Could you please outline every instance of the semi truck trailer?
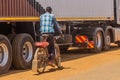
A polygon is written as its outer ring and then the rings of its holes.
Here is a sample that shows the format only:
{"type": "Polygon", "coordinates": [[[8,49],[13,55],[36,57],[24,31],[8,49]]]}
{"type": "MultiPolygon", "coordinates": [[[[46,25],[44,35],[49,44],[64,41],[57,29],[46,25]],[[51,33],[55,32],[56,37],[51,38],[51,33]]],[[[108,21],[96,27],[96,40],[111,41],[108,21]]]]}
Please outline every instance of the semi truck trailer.
{"type": "Polygon", "coordinates": [[[34,0],[0,0],[0,74],[6,73],[10,68],[11,66],[16,69],[27,69],[31,67],[31,62],[33,58],[34,54],[35,47],[34,46],[35,37],[34,30],[35,22],[36,24],[39,20],[39,16],[43,13],[44,13],[44,9],[43,8],[39,3],[34,0]]]}
{"type": "Polygon", "coordinates": [[[35,46],[34,48],[34,43],[37,39],[36,32],[37,34],[37,29],[40,27],[39,22],[40,18],[39,16],[44,13],[45,13],[45,9],[47,6],[51,6],[55,15],[55,16],[61,27],[61,29],[64,35],[64,39],[58,39],[57,42],[59,45],[61,49],[61,51],[65,50],[66,51],[67,50],[69,46],[75,46],[79,47],[83,49],[88,49],[93,52],[99,52],[103,50],[109,50],[110,48],[110,43],[114,43],[118,44],[119,47],[120,45],[120,0],[70,0],[68,3],[68,0],[0,0],[0,74],[6,73],[10,68],[12,66],[16,69],[26,69],[31,67],[31,62],[33,58],[34,54],[35,46]]]}
{"type": "Polygon", "coordinates": [[[64,40],[60,40],[57,42],[61,43],[60,46],[61,49],[66,50],[69,46],[70,45],[79,47],[84,49],[88,49],[93,52],[99,52],[103,50],[109,50],[110,47],[110,43],[114,43],[118,44],[119,47],[120,45],[120,35],[119,37],[120,31],[120,0],[82,0],[69,0],[71,1],[63,0],[37,0],[42,6],[44,9],[48,6],[51,6],[53,10],[53,12],[57,18],[62,28],[61,28],[63,32],[64,36],[64,40]]]}

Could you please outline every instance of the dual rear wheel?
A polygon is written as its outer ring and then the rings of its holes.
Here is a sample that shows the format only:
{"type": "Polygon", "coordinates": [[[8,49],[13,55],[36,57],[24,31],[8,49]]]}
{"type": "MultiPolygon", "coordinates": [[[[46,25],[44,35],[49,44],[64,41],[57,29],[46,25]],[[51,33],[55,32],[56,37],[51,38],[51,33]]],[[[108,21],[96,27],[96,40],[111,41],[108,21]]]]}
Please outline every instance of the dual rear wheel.
{"type": "Polygon", "coordinates": [[[13,64],[14,68],[19,69],[26,69],[30,68],[32,63],[31,64],[34,54],[34,41],[30,35],[28,34],[20,34],[16,35],[16,37],[14,39],[12,43],[13,53],[13,64]]]}
{"type": "Polygon", "coordinates": [[[0,74],[6,73],[9,69],[11,65],[12,59],[12,48],[10,43],[7,37],[3,35],[0,35],[0,74]]]}
{"type": "Polygon", "coordinates": [[[6,36],[2,35],[0,35],[0,74],[6,73],[9,69],[11,66],[11,65],[16,69],[27,69],[31,67],[31,63],[34,55],[34,41],[32,37],[28,34],[22,34],[14,35],[16,34],[12,34],[8,35],[8,39],[6,36]]]}
{"type": "Polygon", "coordinates": [[[109,31],[106,32],[106,34],[105,34],[105,38],[104,37],[101,31],[96,32],[96,34],[94,35],[94,49],[92,49],[92,52],[100,52],[103,48],[104,50],[109,50],[110,49],[110,43],[111,43],[110,32],[109,31]],[[104,40],[105,39],[105,40],[104,40]],[[104,47],[103,47],[104,46],[104,47]]]}

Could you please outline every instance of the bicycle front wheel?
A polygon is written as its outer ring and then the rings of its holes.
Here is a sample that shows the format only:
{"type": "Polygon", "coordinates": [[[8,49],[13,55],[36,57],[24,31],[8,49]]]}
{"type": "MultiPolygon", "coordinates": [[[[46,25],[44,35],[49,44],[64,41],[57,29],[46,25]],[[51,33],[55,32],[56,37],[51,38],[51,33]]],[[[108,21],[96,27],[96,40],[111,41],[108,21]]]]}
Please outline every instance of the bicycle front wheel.
{"type": "Polygon", "coordinates": [[[55,44],[55,63],[58,68],[62,67],[61,66],[61,59],[60,50],[58,44],[55,44]]]}
{"type": "Polygon", "coordinates": [[[32,71],[35,72],[41,73],[44,72],[45,68],[46,68],[47,60],[46,61],[47,57],[46,52],[44,48],[37,48],[35,52],[34,61],[33,59],[32,67],[32,71]]]}

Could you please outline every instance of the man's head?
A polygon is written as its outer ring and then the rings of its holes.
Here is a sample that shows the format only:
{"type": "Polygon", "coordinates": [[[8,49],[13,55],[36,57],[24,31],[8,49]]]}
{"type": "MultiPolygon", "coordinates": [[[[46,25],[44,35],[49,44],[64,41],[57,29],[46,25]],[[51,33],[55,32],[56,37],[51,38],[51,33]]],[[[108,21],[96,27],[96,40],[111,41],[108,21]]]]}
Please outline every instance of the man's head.
{"type": "Polygon", "coordinates": [[[52,8],[50,6],[46,8],[46,12],[52,13],[52,8]]]}

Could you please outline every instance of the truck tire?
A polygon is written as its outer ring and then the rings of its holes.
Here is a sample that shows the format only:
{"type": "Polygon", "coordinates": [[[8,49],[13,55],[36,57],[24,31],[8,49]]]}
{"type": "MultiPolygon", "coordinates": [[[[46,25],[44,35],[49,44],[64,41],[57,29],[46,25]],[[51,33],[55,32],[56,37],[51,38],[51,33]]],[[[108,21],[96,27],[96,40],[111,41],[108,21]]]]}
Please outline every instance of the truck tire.
{"type": "Polygon", "coordinates": [[[109,50],[110,49],[110,45],[111,41],[110,32],[108,30],[105,37],[105,45],[103,49],[104,50],[109,50]]]}
{"type": "Polygon", "coordinates": [[[102,32],[101,31],[97,31],[95,35],[94,36],[94,49],[91,50],[91,51],[96,53],[101,51],[102,49],[103,43],[103,39],[102,32]]]}
{"type": "MultiPolygon", "coordinates": [[[[7,37],[9,40],[12,45],[12,43],[13,41],[16,35],[17,34],[8,34],[7,37]]],[[[14,69],[14,67],[12,63],[10,69],[14,69]]]]}
{"type": "Polygon", "coordinates": [[[13,49],[13,64],[14,68],[19,69],[27,69],[31,67],[34,54],[34,41],[32,37],[28,34],[20,34],[16,35],[16,36],[13,41],[12,43],[13,49]]]}
{"type": "Polygon", "coordinates": [[[8,34],[7,36],[10,42],[12,43],[16,35],[17,34],[8,34]]]}
{"type": "Polygon", "coordinates": [[[0,35],[0,74],[6,73],[9,69],[11,65],[12,61],[12,48],[10,43],[8,39],[8,38],[3,35],[0,35]]]}

